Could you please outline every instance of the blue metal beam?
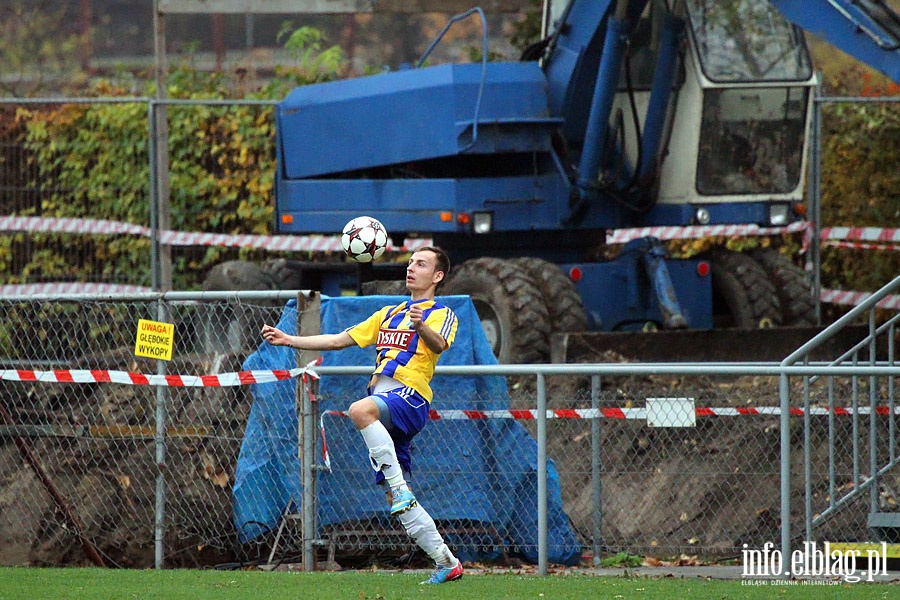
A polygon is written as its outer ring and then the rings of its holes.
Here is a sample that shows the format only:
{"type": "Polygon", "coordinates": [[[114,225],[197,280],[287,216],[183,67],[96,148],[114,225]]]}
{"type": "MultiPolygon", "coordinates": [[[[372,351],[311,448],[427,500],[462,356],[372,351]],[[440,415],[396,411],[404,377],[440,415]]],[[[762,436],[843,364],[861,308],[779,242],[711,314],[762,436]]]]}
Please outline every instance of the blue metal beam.
{"type": "Polygon", "coordinates": [[[769,0],[788,20],[808,32],[817,36],[900,84],[900,15],[881,0],[769,0]]]}

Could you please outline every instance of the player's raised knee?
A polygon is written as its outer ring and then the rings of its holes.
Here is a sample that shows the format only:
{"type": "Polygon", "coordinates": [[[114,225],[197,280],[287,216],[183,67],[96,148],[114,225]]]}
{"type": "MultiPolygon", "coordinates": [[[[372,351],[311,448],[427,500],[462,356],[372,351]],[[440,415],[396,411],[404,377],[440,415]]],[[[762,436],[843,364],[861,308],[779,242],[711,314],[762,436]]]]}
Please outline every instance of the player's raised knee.
{"type": "Polygon", "coordinates": [[[351,404],[348,410],[348,415],[358,429],[362,429],[375,421],[379,419],[379,410],[377,405],[370,397],[355,401],[351,404]]]}

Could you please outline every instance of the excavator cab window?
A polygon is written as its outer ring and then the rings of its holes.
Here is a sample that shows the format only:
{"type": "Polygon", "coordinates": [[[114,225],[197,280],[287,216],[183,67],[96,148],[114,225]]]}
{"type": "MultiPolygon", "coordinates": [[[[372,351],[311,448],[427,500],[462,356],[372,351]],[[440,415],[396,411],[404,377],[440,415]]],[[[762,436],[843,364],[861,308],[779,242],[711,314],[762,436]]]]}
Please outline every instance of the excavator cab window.
{"type": "Polygon", "coordinates": [[[812,72],[811,61],[802,34],[769,3],[756,0],[687,0],[686,4],[694,43],[702,72],[709,83],[703,84],[703,103],[696,180],[697,193],[710,196],[725,195],[787,194],[794,191],[801,182],[803,147],[812,72]]]}
{"type": "Polygon", "coordinates": [[[801,33],[791,24],[769,3],[756,0],[687,0],[687,5],[691,28],[704,75],[715,83],[808,80],[812,72],[811,61],[801,33]]]}
{"type": "Polygon", "coordinates": [[[733,89],[721,88],[705,89],[696,182],[698,193],[705,195],[766,194],[790,193],[798,186],[801,178],[802,156],[809,88],[799,86],[786,87],[742,88],[733,89]]]}

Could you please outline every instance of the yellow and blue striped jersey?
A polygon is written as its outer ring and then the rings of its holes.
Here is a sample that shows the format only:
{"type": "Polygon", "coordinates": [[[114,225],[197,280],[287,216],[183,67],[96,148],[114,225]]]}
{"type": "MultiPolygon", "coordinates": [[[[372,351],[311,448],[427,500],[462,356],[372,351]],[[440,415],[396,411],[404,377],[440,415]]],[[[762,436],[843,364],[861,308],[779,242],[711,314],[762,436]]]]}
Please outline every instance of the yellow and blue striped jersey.
{"type": "Polygon", "coordinates": [[[362,322],[346,329],[358,346],[363,347],[375,344],[377,353],[376,366],[373,376],[382,374],[393,378],[417,391],[422,397],[431,402],[433,394],[429,384],[440,355],[431,351],[412,327],[408,314],[411,304],[418,304],[423,310],[423,322],[441,335],[448,349],[455,338],[458,323],[456,315],[449,307],[431,300],[420,300],[413,302],[407,301],[395,306],[386,306],[362,322]]]}

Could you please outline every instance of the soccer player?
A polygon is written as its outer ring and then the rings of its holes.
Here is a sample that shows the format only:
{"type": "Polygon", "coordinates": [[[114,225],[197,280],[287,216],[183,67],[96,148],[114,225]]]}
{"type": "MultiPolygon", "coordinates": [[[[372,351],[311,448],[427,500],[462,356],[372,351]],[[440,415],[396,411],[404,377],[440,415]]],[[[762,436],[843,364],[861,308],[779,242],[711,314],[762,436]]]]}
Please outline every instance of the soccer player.
{"type": "Polygon", "coordinates": [[[304,336],[289,335],[270,325],[263,326],[262,337],[271,344],[315,351],[338,350],[355,344],[362,348],[375,344],[377,352],[376,366],[365,397],[352,403],[348,414],[368,446],[371,463],[376,472],[376,482],[386,486],[391,515],[397,515],[408,535],[435,561],[436,567],[429,580],[422,583],[438,584],[462,578],[464,568],[444,542],[432,518],[417,501],[407,482],[411,470],[410,441],[428,422],[432,391],[429,385],[439,356],[453,343],[458,325],[456,316],[450,308],[434,300],[435,292],[450,272],[449,258],[441,248],[429,246],[420,249],[411,255],[406,272],[406,285],[411,299],[395,306],[386,306],[362,322],[339,333],[304,336]]]}

